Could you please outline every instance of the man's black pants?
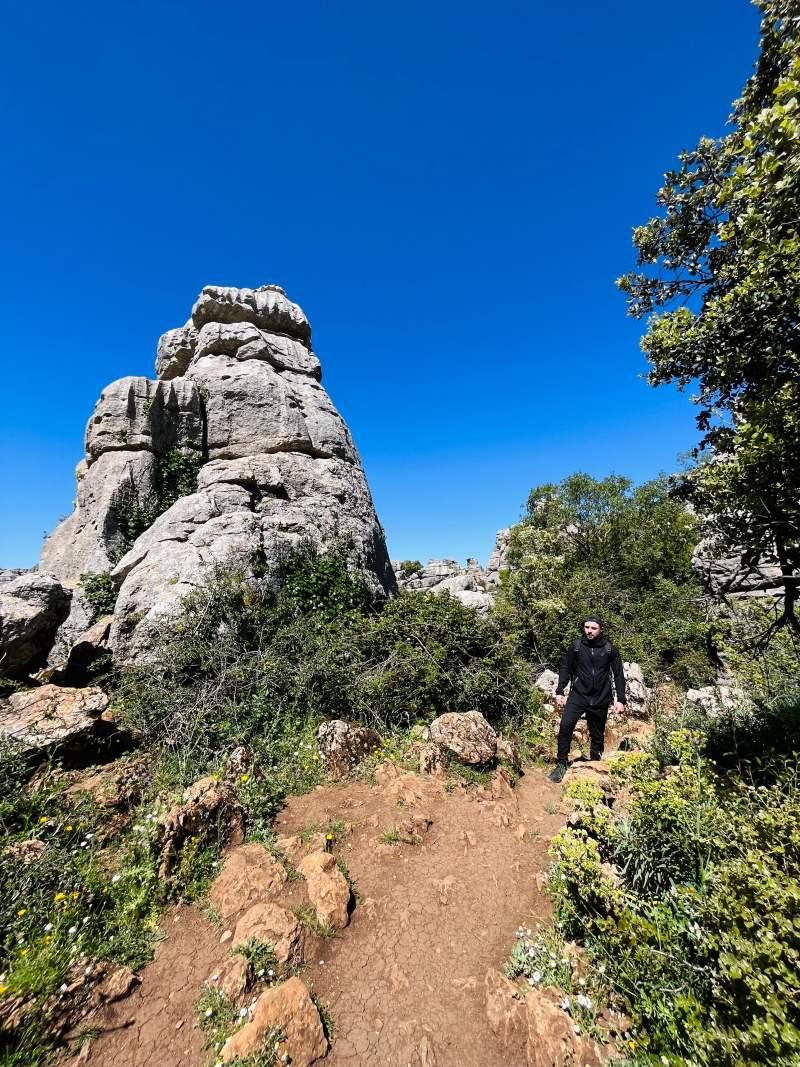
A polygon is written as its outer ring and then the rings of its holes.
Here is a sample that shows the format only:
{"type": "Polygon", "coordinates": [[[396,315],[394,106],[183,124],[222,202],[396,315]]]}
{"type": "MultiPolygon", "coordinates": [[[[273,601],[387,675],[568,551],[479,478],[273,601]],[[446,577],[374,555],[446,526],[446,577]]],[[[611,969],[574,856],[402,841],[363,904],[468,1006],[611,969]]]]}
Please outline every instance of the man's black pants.
{"type": "Polygon", "coordinates": [[[585,714],[590,738],[590,758],[595,761],[602,758],[604,747],[604,736],[608,713],[608,705],[593,708],[569,698],[562,714],[558,735],[557,760],[563,763],[567,763],[573,735],[577,724],[581,717],[585,714]]]}

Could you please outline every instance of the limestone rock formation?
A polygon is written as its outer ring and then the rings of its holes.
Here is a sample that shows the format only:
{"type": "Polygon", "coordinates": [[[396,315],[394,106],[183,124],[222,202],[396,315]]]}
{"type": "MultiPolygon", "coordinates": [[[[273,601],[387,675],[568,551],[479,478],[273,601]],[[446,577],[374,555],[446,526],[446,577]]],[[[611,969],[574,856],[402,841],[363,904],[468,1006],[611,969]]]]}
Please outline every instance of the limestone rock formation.
{"type": "Polygon", "coordinates": [[[467,559],[466,566],[462,566],[454,559],[431,559],[425,566],[411,570],[405,562],[393,560],[392,565],[398,586],[401,590],[430,592],[436,596],[447,592],[465,605],[473,608],[483,615],[488,611],[492,603],[494,593],[500,584],[500,573],[507,568],[507,552],[510,535],[509,528],[498,531],[492,553],[485,571],[475,558],[467,559]]]}
{"type": "Polygon", "coordinates": [[[44,665],[57,631],[69,612],[70,594],[53,578],[33,572],[2,570],[0,574],[0,676],[22,677],[44,665]]]}
{"type": "Polygon", "coordinates": [[[447,713],[435,719],[430,726],[431,740],[447,749],[463,762],[472,765],[484,764],[495,758],[497,751],[497,736],[494,730],[484,717],[477,710],[464,713],[447,713]]]}
{"type": "Polygon", "coordinates": [[[374,730],[368,729],[340,720],[333,720],[320,725],[317,735],[320,756],[327,771],[336,777],[343,777],[352,771],[363,759],[374,751],[381,743],[380,737],[374,730]]]}
{"type": "Polygon", "coordinates": [[[279,1063],[290,1063],[295,1067],[308,1067],[326,1054],[328,1047],[320,1017],[304,983],[296,976],[261,993],[253,1008],[249,1021],[226,1041],[218,1058],[224,1063],[254,1055],[260,1050],[267,1034],[278,1029],[281,1035],[276,1047],[275,1061],[279,1063]]]}
{"type": "Polygon", "coordinates": [[[349,924],[349,913],[350,889],[346,879],[337,865],[335,857],[330,853],[322,851],[312,853],[303,859],[299,866],[299,871],[306,880],[309,899],[316,911],[319,921],[336,929],[342,929],[349,924]]]}
{"type": "Polygon", "coordinates": [[[747,597],[782,597],[784,593],[784,581],[778,561],[764,556],[760,557],[744,550],[737,553],[722,554],[712,537],[707,537],[697,545],[692,558],[692,565],[710,595],[717,600],[747,597]]]}
{"type": "MultiPolygon", "coordinates": [[[[276,285],[252,289],[206,286],[196,301],[188,324],[161,336],[156,363],[158,381],[129,376],[105,388],[86,427],[85,457],[79,465],[76,509],[45,542],[38,570],[75,589],[82,574],[110,571],[119,591],[109,645],[120,658],[127,659],[148,646],[159,623],[200,580],[211,565],[230,559],[274,561],[283,550],[307,538],[321,548],[344,544],[354,564],[363,568],[376,595],[393,591],[395,582],[361,463],[349,432],[320,383],[320,363],[311,348],[311,328],[302,310],[276,285]]],[[[70,631],[77,636],[88,625],[85,616],[70,631]]]]}
{"type": "Polygon", "coordinates": [[[4,701],[0,701],[0,734],[21,747],[21,751],[31,756],[64,750],[83,745],[91,738],[96,738],[113,730],[113,724],[102,717],[107,714],[108,697],[97,687],[79,689],[48,684],[34,689],[13,693],[4,701]]]}

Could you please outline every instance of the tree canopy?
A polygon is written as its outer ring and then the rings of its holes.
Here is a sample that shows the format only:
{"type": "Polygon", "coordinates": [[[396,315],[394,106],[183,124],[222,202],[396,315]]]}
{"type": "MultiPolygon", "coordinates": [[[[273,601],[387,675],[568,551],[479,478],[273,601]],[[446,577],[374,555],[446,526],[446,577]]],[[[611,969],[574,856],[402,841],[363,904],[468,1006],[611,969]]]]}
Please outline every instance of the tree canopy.
{"type": "Polygon", "coordinates": [[[692,467],[679,482],[684,496],[692,500],[719,547],[728,551],[745,548],[778,561],[787,590],[776,625],[800,629],[796,608],[800,550],[800,11],[798,0],[756,0],[763,14],[758,63],[730,117],[730,132],[718,139],[702,138],[694,149],[681,153],[678,168],[668,172],[656,197],[663,213],[634,230],[638,269],[617,280],[627,295],[630,315],[650,318],[641,345],[650,363],[649,382],[697,386],[698,424],[703,436],[692,467]]]}

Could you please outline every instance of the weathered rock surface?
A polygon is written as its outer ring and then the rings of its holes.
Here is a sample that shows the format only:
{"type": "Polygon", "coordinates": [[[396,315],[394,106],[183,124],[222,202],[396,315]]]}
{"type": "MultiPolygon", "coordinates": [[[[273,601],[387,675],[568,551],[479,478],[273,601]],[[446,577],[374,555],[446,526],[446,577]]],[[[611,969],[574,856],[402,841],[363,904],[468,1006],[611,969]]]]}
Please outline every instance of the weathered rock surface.
{"type": "Polygon", "coordinates": [[[257,843],[241,845],[229,852],[222,869],[212,885],[209,894],[211,902],[224,922],[257,901],[266,899],[278,893],[288,877],[283,866],[277,862],[263,846],[257,843]]]}
{"type": "Polygon", "coordinates": [[[2,570],[0,574],[0,676],[21,677],[36,670],[45,663],[59,627],[69,613],[70,593],[55,579],[39,573],[2,570]]]}
{"type": "Polygon", "coordinates": [[[381,745],[381,740],[377,732],[340,720],[333,720],[320,725],[317,734],[317,739],[320,757],[327,771],[336,777],[342,777],[348,774],[365,758],[381,745]]]}
{"type": "MultiPolygon", "coordinates": [[[[347,427],[320,383],[320,365],[310,346],[312,333],[304,313],[276,285],[250,290],[208,285],[195,303],[190,322],[160,338],[157,360],[158,382],[130,376],[105,388],[86,429],[85,458],[78,467],[77,509],[52,534],[43,548],[39,570],[74,588],[82,573],[110,571],[120,590],[109,645],[124,660],[147,648],[160,623],[201,580],[210,565],[233,557],[246,566],[255,556],[268,563],[305,538],[323,549],[337,542],[346,545],[353,563],[363,568],[376,594],[393,591],[395,582],[361,463],[347,427]],[[195,491],[162,510],[163,469],[178,452],[202,464],[195,491]],[[120,505],[127,498],[144,503],[157,518],[130,546],[120,525],[120,505]]],[[[85,616],[80,627],[72,626],[72,637],[86,628],[85,616]]]]}
{"type": "Polygon", "coordinates": [[[482,614],[486,613],[491,605],[494,593],[500,584],[500,573],[508,568],[507,553],[510,529],[498,530],[493,551],[485,571],[475,559],[468,559],[466,566],[462,566],[454,559],[432,559],[418,571],[405,570],[401,561],[393,560],[392,565],[399,588],[410,591],[425,591],[437,595],[448,593],[465,605],[473,608],[482,614]]]}
{"type": "Polygon", "coordinates": [[[269,1030],[280,1029],[282,1036],[276,1051],[276,1062],[291,1063],[292,1067],[307,1067],[326,1054],[328,1047],[319,1015],[303,982],[297,976],[263,992],[255,1005],[249,1022],[227,1040],[220,1054],[220,1061],[227,1063],[237,1058],[244,1059],[258,1052],[269,1030]]]}
{"type": "Polygon", "coordinates": [[[102,718],[108,706],[108,697],[101,689],[94,687],[82,689],[45,685],[38,688],[14,693],[5,700],[0,702],[0,734],[18,743],[23,753],[33,755],[64,750],[84,743],[91,737],[107,732],[110,724],[102,718]]]}
{"type": "Polygon", "coordinates": [[[232,949],[242,946],[251,938],[273,945],[276,960],[282,965],[298,961],[302,954],[302,930],[295,916],[275,903],[268,901],[259,901],[246,910],[237,923],[232,943],[232,949]]]}
{"type": "Polygon", "coordinates": [[[349,924],[349,910],[350,890],[346,879],[338,867],[334,856],[326,852],[314,852],[304,858],[300,863],[298,869],[306,880],[309,899],[316,911],[319,921],[336,929],[342,929],[349,924]]]}
{"type": "Polygon", "coordinates": [[[430,726],[432,740],[457,756],[462,762],[472,765],[484,764],[495,758],[497,751],[497,734],[484,717],[477,710],[464,713],[447,713],[434,720],[430,726]]]}
{"type": "Polygon", "coordinates": [[[175,806],[159,818],[157,829],[157,841],[161,856],[158,875],[162,880],[170,877],[174,863],[183,845],[189,837],[208,833],[219,834],[231,844],[240,845],[244,830],[243,810],[230,784],[209,775],[195,782],[184,790],[181,804],[175,806]]]}
{"type": "Polygon", "coordinates": [[[781,597],[784,592],[784,582],[778,560],[767,556],[758,556],[745,550],[731,554],[723,553],[716,544],[714,538],[708,537],[699,543],[693,554],[692,566],[711,595],[717,599],[735,599],[745,597],[781,597]]]}

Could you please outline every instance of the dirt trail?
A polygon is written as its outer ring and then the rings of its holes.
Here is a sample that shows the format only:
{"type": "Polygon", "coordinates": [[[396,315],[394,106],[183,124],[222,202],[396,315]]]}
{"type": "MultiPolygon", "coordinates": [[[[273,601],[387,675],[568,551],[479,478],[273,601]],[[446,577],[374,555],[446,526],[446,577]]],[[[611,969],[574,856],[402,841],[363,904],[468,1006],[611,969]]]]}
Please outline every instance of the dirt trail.
{"type": "MultiPolygon", "coordinates": [[[[543,889],[549,840],[565,818],[559,810],[560,790],[539,770],[529,770],[513,791],[500,779],[491,789],[445,785],[442,780],[398,772],[393,765],[383,765],[375,785],[357,782],[319,787],[307,795],[291,798],[279,817],[277,830],[286,836],[343,819],[347,829],[335,846],[357,888],[358,900],[349,926],[330,940],[308,938],[304,978],[329,1009],[335,1036],[324,1067],[504,1067],[525,1062],[524,1049],[503,1049],[486,1024],[484,980],[488,968],[500,968],[510,952],[517,926],[549,915],[549,903],[543,889]],[[404,831],[420,843],[382,843],[381,837],[393,828],[404,831]]],[[[92,1023],[102,1030],[80,1062],[94,1067],[200,1067],[210,1062],[195,1020],[194,1005],[207,978],[227,955],[219,933],[197,910],[185,908],[166,918],[154,961],[142,971],[142,984],[128,999],[107,1009],[105,1017],[92,1023]]],[[[298,882],[286,888],[296,895],[298,882]]]]}

